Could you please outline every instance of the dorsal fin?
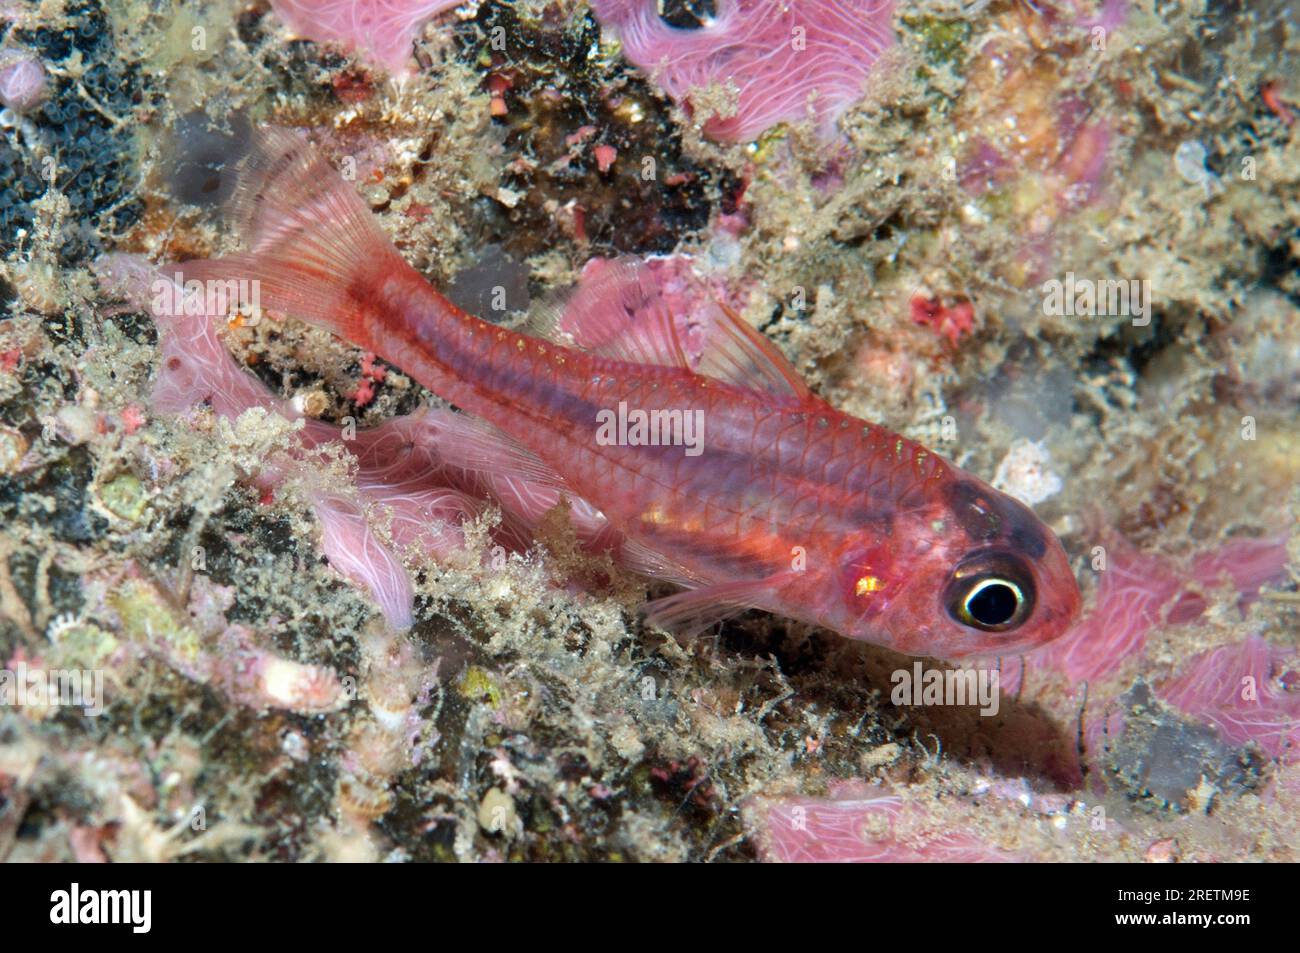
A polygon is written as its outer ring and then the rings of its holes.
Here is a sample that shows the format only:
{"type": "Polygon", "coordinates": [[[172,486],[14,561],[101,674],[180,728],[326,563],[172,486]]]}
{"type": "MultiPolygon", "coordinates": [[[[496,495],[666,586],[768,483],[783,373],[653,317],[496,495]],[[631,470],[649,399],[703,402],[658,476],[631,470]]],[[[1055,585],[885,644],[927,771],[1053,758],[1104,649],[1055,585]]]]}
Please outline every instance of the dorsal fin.
{"type": "Polygon", "coordinates": [[[715,301],[716,318],[712,323],[709,337],[697,370],[700,374],[750,389],[762,388],[779,397],[785,397],[802,402],[812,398],[812,394],[797,372],[772,341],[750,325],[732,308],[720,301],[715,301]]]}
{"type": "Polygon", "coordinates": [[[586,275],[567,296],[538,308],[529,318],[529,331],[561,344],[572,346],[611,359],[632,363],[692,369],[692,362],[681,340],[678,322],[655,276],[644,263],[634,258],[621,258],[602,262],[596,275],[586,275]]]}
{"type": "Polygon", "coordinates": [[[747,389],[764,389],[775,396],[802,402],[811,396],[802,379],[773,343],[746,322],[687,269],[681,274],[669,274],[669,262],[644,262],[634,258],[622,258],[603,263],[595,275],[585,277],[568,298],[537,308],[528,322],[531,333],[611,359],[633,363],[682,368],[747,389]]]}

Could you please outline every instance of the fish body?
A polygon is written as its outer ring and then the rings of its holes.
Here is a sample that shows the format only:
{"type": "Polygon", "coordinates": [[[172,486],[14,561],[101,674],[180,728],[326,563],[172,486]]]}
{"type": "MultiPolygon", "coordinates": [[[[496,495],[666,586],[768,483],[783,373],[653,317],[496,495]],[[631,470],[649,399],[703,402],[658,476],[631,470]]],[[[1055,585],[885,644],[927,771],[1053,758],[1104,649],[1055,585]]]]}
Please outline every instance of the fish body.
{"type": "Polygon", "coordinates": [[[840,412],[812,393],[770,342],[724,306],[693,348],[681,321],[632,267],[615,269],[584,318],[546,338],[489,323],[460,311],[401,258],[352,189],[292,133],[267,133],[243,163],[235,203],[235,221],[254,236],[247,254],[183,265],[187,279],[257,279],[266,305],[316,323],[391,362],[438,395],[484,423],[481,459],[535,484],[557,486],[604,518],[626,567],[682,585],[683,591],[652,604],[652,619],[686,628],[746,608],[764,609],[912,654],[952,658],[1020,652],[1051,640],[1068,629],[1079,609],[1078,587],[1060,542],[1027,508],[896,433],[840,412]]]}

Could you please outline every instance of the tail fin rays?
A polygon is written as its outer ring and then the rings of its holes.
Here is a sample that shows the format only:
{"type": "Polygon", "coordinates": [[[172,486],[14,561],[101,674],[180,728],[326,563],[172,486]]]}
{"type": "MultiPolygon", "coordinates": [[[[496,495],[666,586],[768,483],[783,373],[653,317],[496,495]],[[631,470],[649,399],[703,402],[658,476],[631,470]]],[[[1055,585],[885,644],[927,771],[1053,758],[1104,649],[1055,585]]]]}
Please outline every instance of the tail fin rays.
{"type": "Polygon", "coordinates": [[[351,184],[297,132],[276,127],[257,134],[248,154],[237,165],[237,183],[225,212],[229,225],[247,241],[247,251],[222,258],[187,262],[178,267],[187,280],[243,278],[257,281],[263,306],[312,322],[340,335],[353,336],[358,304],[369,299],[376,279],[406,272],[419,277],[397,252],[351,184]]]}

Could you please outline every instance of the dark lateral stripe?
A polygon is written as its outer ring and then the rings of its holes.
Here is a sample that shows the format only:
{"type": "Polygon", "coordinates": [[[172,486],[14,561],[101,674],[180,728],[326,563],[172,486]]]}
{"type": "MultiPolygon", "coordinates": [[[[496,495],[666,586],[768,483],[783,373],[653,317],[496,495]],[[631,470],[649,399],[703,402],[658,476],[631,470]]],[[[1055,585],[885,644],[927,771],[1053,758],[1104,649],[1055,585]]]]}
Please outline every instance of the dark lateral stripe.
{"type": "MultiPolygon", "coordinates": [[[[685,457],[683,446],[632,446],[620,448],[628,470],[658,471],[666,484],[702,500],[737,496],[746,487],[770,481],[775,493],[796,497],[815,488],[828,490],[827,499],[840,512],[829,515],[887,532],[901,495],[910,493],[924,480],[915,470],[879,445],[893,435],[858,420],[825,414],[779,411],[782,419],[770,438],[755,444],[754,434],[744,432],[745,413],[710,414],[706,395],[694,388],[683,388],[683,400],[640,407],[637,398],[649,396],[638,389],[624,395],[614,386],[609,396],[596,402],[573,391],[571,385],[587,386],[586,376],[538,372],[545,366],[515,350],[513,334],[502,341],[476,339],[458,328],[459,332],[423,335],[417,346],[430,352],[434,360],[465,383],[507,399],[531,418],[577,424],[590,431],[593,448],[599,412],[607,410],[616,413],[620,399],[637,410],[706,411],[703,453],[698,457],[685,457]],[[857,433],[813,431],[818,417],[826,417],[833,429],[845,418],[857,433]],[[828,480],[812,475],[808,459],[819,460],[823,471],[837,463],[840,474],[828,480]],[[709,417],[721,417],[726,425],[720,434],[709,429],[709,417]],[[832,456],[830,441],[847,438],[849,446],[832,456]],[[897,487],[897,478],[904,467],[911,487],[897,487]],[[874,444],[862,436],[863,427],[871,427],[874,444]],[[700,398],[698,407],[689,406],[692,389],[700,398]],[[844,456],[852,456],[852,462],[840,463],[844,456]]],[[[754,416],[756,428],[771,418],[760,413],[754,416]]],[[[485,324],[479,335],[496,335],[492,326],[485,324]]],[[[910,457],[915,444],[903,444],[910,457]]]]}

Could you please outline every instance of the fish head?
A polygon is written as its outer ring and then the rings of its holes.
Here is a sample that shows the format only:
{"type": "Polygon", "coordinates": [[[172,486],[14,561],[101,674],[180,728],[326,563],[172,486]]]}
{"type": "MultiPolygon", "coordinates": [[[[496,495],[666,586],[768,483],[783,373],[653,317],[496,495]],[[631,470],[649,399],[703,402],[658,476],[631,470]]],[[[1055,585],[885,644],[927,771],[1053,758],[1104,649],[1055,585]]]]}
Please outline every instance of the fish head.
{"type": "Polygon", "coordinates": [[[840,595],[849,602],[850,636],[880,643],[907,654],[952,659],[1022,653],[1057,639],[1071,628],[1079,613],[1081,598],[1073,570],[1059,541],[1028,507],[967,474],[954,473],[929,494],[924,504],[896,514],[888,537],[874,536],[869,544],[852,547],[842,557],[840,595]]]}

